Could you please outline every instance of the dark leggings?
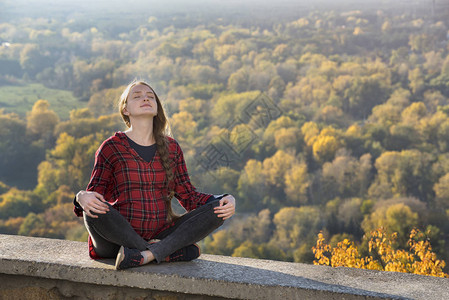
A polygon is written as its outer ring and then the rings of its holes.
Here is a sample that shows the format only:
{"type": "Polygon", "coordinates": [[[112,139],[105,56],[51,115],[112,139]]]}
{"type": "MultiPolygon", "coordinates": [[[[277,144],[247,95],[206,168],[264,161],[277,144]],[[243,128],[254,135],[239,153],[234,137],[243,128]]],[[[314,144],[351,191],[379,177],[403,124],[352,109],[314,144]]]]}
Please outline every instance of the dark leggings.
{"type": "Polygon", "coordinates": [[[197,242],[201,240],[223,224],[223,219],[218,217],[214,212],[214,207],[219,206],[219,201],[212,201],[194,210],[187,213],[178,219],[173,226],[163,231],[154,238],[160,240],[159,242],[150,244],[134,231],[130,224],[116,209],[109,205],[109,211],[105,214],[96,214],[99,218],[93,218],[84,214],[84,222],[91,238],[95,252],[100,256],[104,258],[115,258],[119,250],[120,246],[137,249],[141,251],[150,250],[154,256],[157,262],[162,262],[168,256],[177,250],[197,242]]]}

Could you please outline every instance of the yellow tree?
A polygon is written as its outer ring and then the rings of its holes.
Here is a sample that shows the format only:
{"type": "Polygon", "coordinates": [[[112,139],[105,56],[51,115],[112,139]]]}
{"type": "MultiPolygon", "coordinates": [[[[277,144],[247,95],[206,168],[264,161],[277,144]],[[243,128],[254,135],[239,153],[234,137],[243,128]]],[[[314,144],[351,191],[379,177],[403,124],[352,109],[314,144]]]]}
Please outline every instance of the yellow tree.
{"type": "Polygon", "coordinates": [[[50,144],[53,138],[53,132],[55,128],[59,121],[59,118],[55,112],[49,109],[49,105],[48,101],[44,100],[38,100],[33,106],[32,110],[27,116],[27,133],[36,139],[43,139],[46,145],[50,144]]]}
{"type": "Polygon", "coordinates": [[[252,159],[247,161],[243,171],[240,176],[238,182],[238,189],[239,198],[243,200],[239,207],[244,210],[253,210],[257,208],[260,204],[261,199],[265,196],[267,187],[265,183],[265,176],[263,172],[263,166],[262,162],[252,159]]]}
{"type": "Polygon", "coordinates": [[[314,265],[329,265],[333,267],[348,267],[377,270],[401,272],[435,276],[440,277],[449,277],[443,270],[446,265],[444,261],[438,259],[432,249],[428,236],[417,229],[411,229],[408,242],[409,251],[395,248],[397,233],[387,233],[385,228],[381,227],[370,232],[371,233],[363,238],[368,241],[370,255],[363,257],[353,241],[346,239],[338,243],[336,247],[332,247],[326,243],[323,233],[319,233],[316,245],[312,248],[315,256],[314,265]]]}
{"type": "Polygon", "coordinates": [[[275,148],[281,150],[286,150],[286,148],[294,148],[298,149],[302,144],[303,136],[302,138],[302,133],[298,128],[297,124],[289,117],[284,115],[270,122],[266,128],[263,133],[263,141],[266,146],[268,152],[274,151],[275,148]]]}
{"type": "Polygon", "coordinates": [[[268,158],[263,161],[263,173],[265,176],[267,183],[271,185],[279,188],[283,188],[285,183],[284,179],[287,172],[297,161],[294,155],[288,153],[281,150],[278,150],[272,157],[268,158]]]}
{"type": "Polygon", "coordinates": [[[321,135],[321,133],[313,144],[313,155],[316,160],[320,162],[323,162],[328,161],[333,159],[336,152],[339,148],[340,147],[340,143],[337,139],[336,137],[328,135],[321,135]]]}
{"type": "Polygon", "coordinates": [[[315,141],[320,132],[320,130],[315,122],[307,122],[301,127],[301,131],[304,137],[304,140],[307,146],[311,147],[315,141]]]}
{"type": "Polygon", "coordinates": [[[373,231],[377,228],[382,227],[388,228],[391,232],[395,232],[402,246],[404,246],[406,242],[407,238],[407,233],[414,227],[418,225],[418,213],[413,211],[409,206],[403,203],[398,203],[388,206],[382,206],[374,210],[370,215],[366,216],[362,224],[362,227],[366,233],[373,231]]]}
{"type": "Polygon", "coordinates": [[[307,195],[307,191],[310,184],[310,180],[308,175],[307,164],[303,162],[293,164],[289,170],[285,174],[285,193],[289,202],[294,205],[304,204],[308,201],[307,195]]]}
{"type": "Polygon", "coordinates": [[[194,144],[197,136],[197,124],[193,117],[190,113],[185,111],[180,111],[182,112],[177,113],[172,116],[170,120],[173,132],[177,139],[182,143],[184,142],[190,144],[194,144]]]}

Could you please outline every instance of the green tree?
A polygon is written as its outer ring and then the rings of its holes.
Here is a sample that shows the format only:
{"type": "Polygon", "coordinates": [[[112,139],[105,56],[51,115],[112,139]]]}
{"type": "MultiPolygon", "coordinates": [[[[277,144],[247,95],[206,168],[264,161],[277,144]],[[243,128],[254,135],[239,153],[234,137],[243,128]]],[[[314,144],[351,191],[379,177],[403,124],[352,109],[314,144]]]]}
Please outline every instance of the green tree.
{"type": "Polygon", "coordinates": [[[269,242],[274,244],[284,251],[289,259],[293,260],[293,252],[304,244],[308,246],[312,247],[314,240],[314,236],[315,232],[319,232],[321,223],[320,220],[320,215],[317,208],[310,206],[305,206],[301,207],[284,207],[274,216],[273,221],[275,225],[275,229],[273,239],[269,242]]]}
{"type": "Polygon", "coordinates": [[[39,212],[42,210],[43,206],[38,197],[33,193],[29,191],[23,191],[16,188],[11,188],[5,193],[0,196],[0,219],[4,219],[12,217],[22,217],[26,216],[30,212],[39,212]]]}
{"type": "Polygon", "coordinates": [[[6,114],[0,108],[0,153],[0,180],[8,185],[23,188],[32,189],[36,183],[36,167],[45,157],[45,151],[42,144],[37,143],[33,143],[26,133],[26,123],[15,114],[6,114]]]}

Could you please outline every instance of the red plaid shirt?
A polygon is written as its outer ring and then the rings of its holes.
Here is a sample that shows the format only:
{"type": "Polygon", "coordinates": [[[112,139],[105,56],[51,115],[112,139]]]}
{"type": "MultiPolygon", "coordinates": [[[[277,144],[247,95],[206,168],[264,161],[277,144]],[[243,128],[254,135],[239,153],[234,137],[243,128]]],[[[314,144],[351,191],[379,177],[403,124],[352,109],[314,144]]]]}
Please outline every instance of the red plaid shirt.
{"type": "MultiPolygon", "coordinates": [[[[167,211],[165,200],[169,192],[165,184],[165,173],[158,150],[150,162],[145,162],[129,144],[126,135],[122,132],[117,132],[115,135],[105,140],[96,152],[95,163],[87,190],[97,192],[103,195],[106,201],[113,205],[130,223],[137,233],[147,240],[151,239],[173,224],[167,222],[167,211]]],[[[174,180],[171,184],[171,188],[175,191],[175,196],[186,210],[190,211],[204,204],[213,195],[197,192],[195,188],[190,182],[182,151],[177,141],[168,136],[169,158],[171,162],[171,166],[174,171],[174,180]]],[[[76,216],[82,216],[82,210],[75,207],[76,216]]]]}

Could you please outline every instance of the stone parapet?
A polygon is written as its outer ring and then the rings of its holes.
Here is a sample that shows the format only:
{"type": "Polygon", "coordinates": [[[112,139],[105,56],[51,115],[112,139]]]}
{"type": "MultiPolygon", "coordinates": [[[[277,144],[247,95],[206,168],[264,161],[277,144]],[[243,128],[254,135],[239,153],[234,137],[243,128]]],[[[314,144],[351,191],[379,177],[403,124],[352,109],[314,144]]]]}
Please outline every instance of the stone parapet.
{"type": "Polygon", "coordinates": [[[0,299],[60,299],[72,297],[86,299],[259,299],[420,299],[432,300],[449,299],[449,279],[392,272],[385,272],[345,268],[335,268],[296,263],[209,255],[203,255],[198,259],[191,262],[184,262],[153,264],[131,269],[119,271],[114,270],[114,263],[113,259],[97,261],[91,260],[87,253],[87,243],[52,239],[27,237],[11,235],[0,235],[0,299]]]}

